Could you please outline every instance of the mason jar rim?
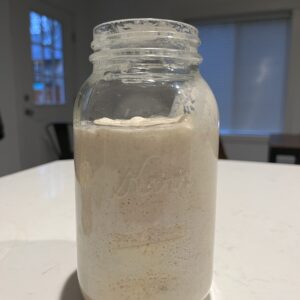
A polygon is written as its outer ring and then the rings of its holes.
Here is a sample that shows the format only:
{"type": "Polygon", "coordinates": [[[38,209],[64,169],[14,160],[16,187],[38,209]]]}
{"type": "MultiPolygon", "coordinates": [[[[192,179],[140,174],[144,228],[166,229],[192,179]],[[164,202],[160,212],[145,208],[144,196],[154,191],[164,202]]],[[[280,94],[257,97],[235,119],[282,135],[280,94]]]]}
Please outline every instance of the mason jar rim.
{"type": "Polygon", "coordinates": [[[100,57],[105,58],[128,57],[142,57],[143,55],[160,56],[167,56],[170,54],[171,57],[185,58],[190,61],[196,63],[200,62],[201,58],[198,52],[198,48],[200,41],[197,28],[189,24],[182,22],[167,19],[149,18],[135,18],[129,19],[114,20],[100,24],[94,27],[93,34],[94,39],[91,45],[94,52],[90,57],[90,62],[98,61],[100,57]]]}
{"type": "MultiPolygon", "coordinates": [[[[198,38],[198,29],[194,26],[190,24],[183,22],[169,19],[153,18],[130,18],[126,19],[118,19],[110,21],[104,22],[95,26],[93,29],[94,36],[95,35],[100,33],[97,31],[105,27],[112,26],[118,24],[133,23],[133,22],[137,24],[139,22],[148,22],[149,24],[152,22],[163,23],[171,25],[177,25],[177,26],[182,28],[189,29],[191,35],[195,35],[196,38],[198,38]]],[[[139,31],[144,31],[142,30],[136,30],[139,31]]],[[[163,27],[159,27],[157,28],[161,28],[163,27]]],[[[175,32],[175,30],[172,31],[175,32]]]]}

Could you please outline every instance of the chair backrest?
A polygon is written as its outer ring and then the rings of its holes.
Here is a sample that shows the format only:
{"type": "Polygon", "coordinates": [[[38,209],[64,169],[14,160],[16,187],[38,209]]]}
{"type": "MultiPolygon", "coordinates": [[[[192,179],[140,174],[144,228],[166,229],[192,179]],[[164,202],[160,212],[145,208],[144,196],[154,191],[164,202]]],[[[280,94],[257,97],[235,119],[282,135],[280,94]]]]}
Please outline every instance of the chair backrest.
{"type": "Polygon", "coordinates": [[[57,153],[59,159],[72,159],[74,156],[72,145],[73,145],[72,140],[71,134],[72,130],[72,123],[52,123],[54,124],[49,124],[47,127],[47,131],[51,140],[53,146],[57,153]]]}

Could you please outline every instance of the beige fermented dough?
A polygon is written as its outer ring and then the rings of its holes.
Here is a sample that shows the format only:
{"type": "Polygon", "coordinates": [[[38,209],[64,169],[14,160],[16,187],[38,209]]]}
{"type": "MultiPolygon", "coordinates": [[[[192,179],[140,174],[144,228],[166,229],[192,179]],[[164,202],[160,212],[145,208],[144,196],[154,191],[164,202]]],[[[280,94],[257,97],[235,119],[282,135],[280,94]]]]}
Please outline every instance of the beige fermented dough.
{"type": "Polygon", "coordinates": [[[201,131],[195,127],[191,118],[187,115],[172,118],[164,117],[147,118],[135,117],[129,120],[113,120],[106,118],[96,120],[92,123],[83,123],[75,128],[77,211],[78,266],[80,270],[79,279],[86,298],[93,300],[201,300],[208,291],[211,280],[215,201],[216,154],[211,141],[216,141],[216,131],[209,128],[201,131]]]}

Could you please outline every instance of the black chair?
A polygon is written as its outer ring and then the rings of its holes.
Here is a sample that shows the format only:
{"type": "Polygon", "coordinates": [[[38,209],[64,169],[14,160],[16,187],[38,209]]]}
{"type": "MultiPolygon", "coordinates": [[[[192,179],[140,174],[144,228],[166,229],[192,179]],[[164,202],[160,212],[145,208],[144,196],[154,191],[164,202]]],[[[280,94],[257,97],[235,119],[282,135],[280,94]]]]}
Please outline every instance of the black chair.
{"type": "Polygon", "coordinates": [[[228,158],[225,151],[221,138],[220,136],[219,143],[219,159],[228,159],[228,158]]]}
{"type": "Polygon", "coordinates": [[[74,157],[73,146],[72,130],[73,126],[72,123],[52,123],[54,124],[49,124],[46,128],[48,134],[52,144],[54,150],[57,154],[57,155],[60,160],[67,159],[71,159],[74,157]]]}
{"type": "Polygon", "coordinates": [[[277,162],[277,156],[281,155],[285,155],[294,157],[295,164],[300,164],[300,135],[298,134],[274,134],[270,136],[269,143],[269,162],[273,163],[277,162]]]}

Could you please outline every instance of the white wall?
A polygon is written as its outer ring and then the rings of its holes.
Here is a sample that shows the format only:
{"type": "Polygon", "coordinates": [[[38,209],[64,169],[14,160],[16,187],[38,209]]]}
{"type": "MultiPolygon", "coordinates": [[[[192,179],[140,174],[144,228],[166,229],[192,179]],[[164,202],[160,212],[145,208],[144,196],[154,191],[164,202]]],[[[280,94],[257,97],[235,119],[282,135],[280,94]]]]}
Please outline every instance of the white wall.
{"type": "MultiPolygon", "coordinates": [[[[300,1],[296,0],[254,0],[250,1],[230,0],[171,0],[157,1],[127,0],[123,1],[113,0],[92,0],[93,10],[92,19],[93,25],[95,25],[108,20],[135,17],[153,17],[174,19],[178,20],[209,19],[218,19],[226,17],[249,15],[265,15],[265,14],[283,11],[290,11],[292,15],[291,45],[289,61],[287,89],[287,94],[285,106],[286,112],[285,132],[296,133],[300,133],[300,83],[299,85],[300,72],[300,1]]],[[[224,138],[225,149],[230,159],[266,161],[268,156],[268,137],[230,137],[226,136],[224,138]]]]}
{"type": "Polygon", "coordinates": [[[20,168],[19,147],[18,138],[16,100],[14,96],[13,67],[13,61],[11,45],[10,24],[10,13],[9,0],[0,0],[0,19],[1,21],[0,32],[1,41],[0,52],[0,111],[3,119],[5,136],[4,139],[0,140],[0,176],[9,173],[16,171],[20,168]]]}

